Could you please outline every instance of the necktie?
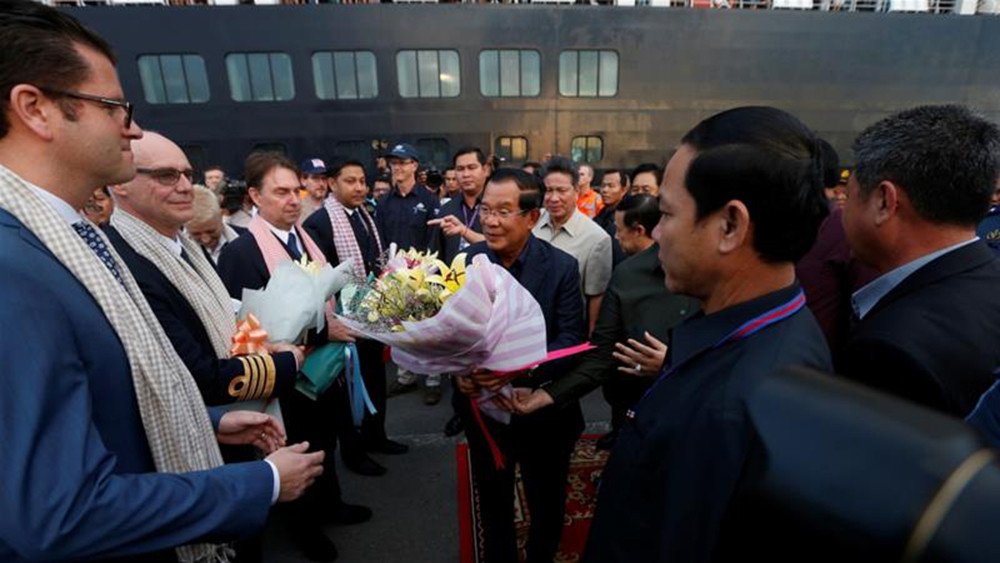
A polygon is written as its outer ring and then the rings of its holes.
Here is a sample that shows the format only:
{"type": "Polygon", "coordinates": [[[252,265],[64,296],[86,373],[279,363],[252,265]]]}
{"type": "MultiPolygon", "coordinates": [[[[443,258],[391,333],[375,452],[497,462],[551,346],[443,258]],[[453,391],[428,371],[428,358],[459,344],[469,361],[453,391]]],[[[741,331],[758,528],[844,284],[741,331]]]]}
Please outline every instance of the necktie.
{"type": "Polygon", "coordinates": [[[111,254],[104,242],[93,227],[84,222],[79,222],[72,225],[77,234],[83,239],[108,269],[119,283],[124,285],[121,275],[111,254]]]}
{"type": "Polygon", "coordinates": [[[371,234],[367,227],[364,220],[359,211],[355,211],[355,213],[349,215],[349,220],[352,224],[353,229],[356,236],[356,240],[367,270],[371,270],[375,259],[374,252],[374,242],[371,238],[371,234]]]}
{"type": "Polygon", "coordinates": [[[286,246],[290,256],[293,260],[298,261],[300,260],[302,255],[298,248],[296,236],[294,231],[291,231],[287,240],[286,246]]]}

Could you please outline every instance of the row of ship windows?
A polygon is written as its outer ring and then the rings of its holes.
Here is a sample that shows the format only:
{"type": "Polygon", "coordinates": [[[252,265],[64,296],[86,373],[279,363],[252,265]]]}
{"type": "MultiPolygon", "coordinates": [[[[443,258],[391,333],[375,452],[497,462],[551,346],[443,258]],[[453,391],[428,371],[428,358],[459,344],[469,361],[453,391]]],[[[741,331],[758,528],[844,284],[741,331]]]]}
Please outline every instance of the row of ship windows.
{"type": "MultiPolygon", "coordinates": [[[[150,54],[139,56],[138,64],[145,100],[152,104],[205,103],[211,98],[205,60],[196,54],[150,54]]],[[[287,53],[271,52],[267,53],[231,53],[224,58],[231,97],[235,102],[287,101],[296,98],[291,58],[287,53]]],[[[316,97],[323,100],[352,100],[376,98],[380,94],[375,53],[368,51],[325,51],[312,54],[312,69],[316,97]]],[[[399,95],[404,98],[447,98],[460,96],[461,90],[459,52],[452,50],[403,50],[396,53],[397,82],[399,95]]],[[[539,51],[531,50],[484,50],[479,53],[479,92],[485,97],[534,97],[541,94],[541,64],[539,51]]],[[[610,97],[618,94],[619,60],[617,52],[604,50],[568,50],[561,53],[559,59],[559,93],[568,97],[610,97]]]]}
{"type": "MultiPolygon", "coordinates": [[[[494,148],[495,155],[505,162],[522,163],[529,160],[529,147],[527,138],[520,136],[500,136],[495,139],[494,148]]],[[[574,137],[571,141],[570,156],[574,161],[582,163],[599,163],[603,158],[603,140],[600,136],[590,135],[574,137]]],[[[418,150],[428,163],[437,166],[446,167],[450,165],[452,156],[449,142],[442,138],[423,138],[414,141],[418,150]]],[[[334,153],[342,157],[355,159],[364,162],[370,162],[375,154],[369,141],[342,141],[335,144],[334,153]]],[[[193,163],[199,166],[204,164],[203,152],[200,146],[191,145],[183,147],[193,163]]],[[[252,150],[267,150],[288,154],[288,148],[282,143],[258,143],[252,150]]]]}

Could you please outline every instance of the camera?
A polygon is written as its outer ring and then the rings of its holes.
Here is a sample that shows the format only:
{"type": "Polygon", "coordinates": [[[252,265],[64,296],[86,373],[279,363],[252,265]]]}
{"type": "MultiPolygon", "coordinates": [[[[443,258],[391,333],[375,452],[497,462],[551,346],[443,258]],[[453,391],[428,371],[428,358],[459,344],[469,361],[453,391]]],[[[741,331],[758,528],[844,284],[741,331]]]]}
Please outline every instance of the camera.
{"type": "Polygon", "coordinates": [[[438,190],[444,183],[444,178],[441,172],[435,168],[428,168],[426,175],[426,187],[434,191],[438,190]]]}
{"type": "Polygon", "coordinates": [[[225,179],[221,189],[222,199],[220,203],[221,208],[230,214],[234,213],[242,208],[247,195],[247,186],[245,182],[240,180],[225,179]]]}

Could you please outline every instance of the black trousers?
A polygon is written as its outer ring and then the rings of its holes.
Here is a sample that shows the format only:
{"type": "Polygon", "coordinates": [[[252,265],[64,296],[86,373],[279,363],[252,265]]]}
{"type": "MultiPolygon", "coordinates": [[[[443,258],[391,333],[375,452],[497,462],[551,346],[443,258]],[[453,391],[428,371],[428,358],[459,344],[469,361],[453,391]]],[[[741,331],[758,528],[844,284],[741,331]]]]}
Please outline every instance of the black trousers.
{"type": "Polygon", "coordinates": [[[323,450],[326,454],[323,466],[324,472],[300,498],[283,506],[284,516],[291,526],[317,528],[322,522],[323,516],[331,514],[333,507],[341,502],[341,490],[336,470],[335,456],[338,418],[343,408],[336,383],[315,401],[295,390],[283,395],[280,400],[289,444],[309,441],[311,451],[323,450]]]}
{"type": "Polygon", "coordinates": [[[619,431],[626,418],[627,411],[637,403],[652,383],[651,379],[617,373],[603,385],[602,390],[604,398],[611,407],[612,413],[611,423],[613,432],[619,431]]]}
{"type": "Polygon", "coordinates": [[[365,446],[378,444],[386,439],[385,423],[387,402],[386,397],[387,391],[385,365],[383,358],[384,348],[382,344],[376,341],[363,339],[356,342],[360,358],[361,374],[370,398],[377,412],[374,416],[366,412],[360,429],[354,427],[346,386],[340,378],[334,385],[339,387],[336,399],[339,405],[337,430],[342,446],[342,456],[346,459],[356,459],[365,453],[365,446]]]}
{"type": "Polygon", "coordinates": [[[506,459],[505,468],[497,469],[485,436],[475,418],[468,397],[457,393],[453,404],[464,421],[469,447],[473,476],[478,492],[484,531],[483,548],[488,563],[514,563],[518,562],[514,522],[514,464],[520,465],[530,522],[529,536],[526,548],[528,563],[551,563],[558,549],[565,511],[566,493],[570,456],[584,426],[582,412],[577,402],[562,408],[547,408],[527,416],[514,416],[509,426],[483,416],[483,421],[506,459]]]}

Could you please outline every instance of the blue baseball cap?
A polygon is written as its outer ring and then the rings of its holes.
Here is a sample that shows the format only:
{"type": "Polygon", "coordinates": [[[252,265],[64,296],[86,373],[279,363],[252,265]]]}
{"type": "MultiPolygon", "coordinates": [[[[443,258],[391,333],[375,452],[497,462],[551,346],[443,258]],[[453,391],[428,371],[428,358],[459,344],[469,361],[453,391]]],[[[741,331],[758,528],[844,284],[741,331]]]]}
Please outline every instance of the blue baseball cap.
{"type": "Polygon", "coordinates": [[[316,158],[312,158],[303,161],[300,166],[300,172],[304,175],[325,175],[327,172],[327,168],[325,163],[322,159],[316,158]]]}
{"type": "Polygon", "coordinates": [[[386,156],[388,158],[411,159],[420,162],[420,155],[416,148],[409,144],[405,143],[399,143],[394,146],[386,156]]]}

